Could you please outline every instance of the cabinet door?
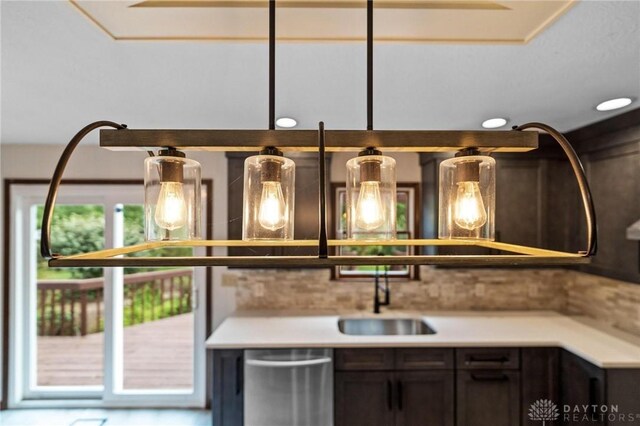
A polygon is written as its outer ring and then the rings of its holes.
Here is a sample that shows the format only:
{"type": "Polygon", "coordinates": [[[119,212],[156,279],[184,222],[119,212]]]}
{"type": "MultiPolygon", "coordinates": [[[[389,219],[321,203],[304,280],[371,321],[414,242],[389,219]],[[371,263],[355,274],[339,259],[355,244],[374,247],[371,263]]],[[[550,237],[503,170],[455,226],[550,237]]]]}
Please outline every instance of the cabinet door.
{"type": "Polygon", "coordinates": [[[511,370],[458,370],[457,375],[457,426],[511,426],[520,424],[520,372],[511,370]]]}
{"type": "Polygon", "coordinates": [[[454,375],[453,371],[442,370],[444,371],[416,372],[408,372],[396,373],[396,397],[397,401],[396,420],[396,426],[453,426],[454,420],[454,375]]]}
{"type": "Polygon", "coordinates": [[[335,372],[335,426],[393,426],[394,422],[393,385],[393,373],[389,372],[335,372]]]}
{"type": "Polygon", "coordinates": [[[242,375],[243,371],[243,350],[215,350],[213,353],[213,383],[212,402],[213,426],[243,426],[243,379],[242,375]]]}
{"type": "Polygon", "coordinates": [[[563,419],[574,425],[605,425],[597,408],[606,403],[605,398],[605,371],[567,351],[563,351],[561,355],[561,400],[563,406],[568,406],[570,413],[562,413],[563,419]]]}
{"type": "Polygon", "coordinates": [[[562,424],[561,413],[552,410],[540,412],[532,412],[530,417],[530,410],[537,401],[548,400],[555,404],[557,409],[561,410],[559,403],[559,368],[560,350],[556,348],[523,348],[521,352],[522,408],[522,425],[527,426],[536,426],[540,424],[538,417],[545,417],[545,426],[554,426],[562,424]]]}

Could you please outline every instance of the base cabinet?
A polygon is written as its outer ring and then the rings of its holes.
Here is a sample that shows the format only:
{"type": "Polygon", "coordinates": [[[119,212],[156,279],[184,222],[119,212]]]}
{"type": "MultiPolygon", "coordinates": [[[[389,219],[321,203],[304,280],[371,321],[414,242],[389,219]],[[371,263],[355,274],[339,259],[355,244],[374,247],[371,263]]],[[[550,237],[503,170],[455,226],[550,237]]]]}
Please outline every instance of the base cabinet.
{"type": "Polygon", "coordinates": [[[453,349],[410,349],[352,349],[336,350],[335,397],[335,426],[454,426],[454,390],[453,349]]]}
{"type": "Polygon", "coordinates": [[[454,386],[453,373],[449,371],[421,371],[419,372],[408,372],[396,373],[397,398],[398,404],[395,416],[395,426],[424,426],[435,425],[452,426],[454,422],[454,386]]]}
{"type": "MultiPolygon", "coordinates": [[[[602,369],[573,354],[557,348],[364,348],[364,349],[334,349],[334,425],[339,426],[482,426],[514,426],[539,425],[543,420],[547,426],[566,424],[614,426],[636,422],[640,407],[640,369],[602,369]],[[532,411],[535,404],[548,404],[532,411]],[[548,402],[557,410],[551,413],[548,402]]],[[[213,393],[212,410],[214,426],[242,426],[244,403],[243,350],[220,350],[213,353],[213,393]]]]}
{"type": "Polygon", "coordinates": [[[516,371],[486,370],[458,371],[457,376],[457,393],[456,408],[458,426],[511,426],[519,424],[520,410],[519,396],[520,392],[520,373],[516,371]]]}
{"type": "Polygon", "coordinates": [[[385,426],[392,425],[394,417],[393,396],[393,373],[369,371],[361,372],[337,372],[334,377],[335,387],[334,401],[335,421],[335,426],[354,426],[358,425],[379,426],[385,426]]]}

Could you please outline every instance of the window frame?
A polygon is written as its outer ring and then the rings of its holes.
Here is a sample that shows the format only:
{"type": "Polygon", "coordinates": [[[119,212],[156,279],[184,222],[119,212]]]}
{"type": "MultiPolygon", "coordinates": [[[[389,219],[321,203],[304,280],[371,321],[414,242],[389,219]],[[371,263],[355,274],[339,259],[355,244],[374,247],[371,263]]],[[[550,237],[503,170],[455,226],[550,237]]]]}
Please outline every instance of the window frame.
{"type": "MultiPolygon", "coordinates": [[[[396,186],[396,192],[404,190],[413,193],[413,197],[409,197],[413,204],[413,230],[409,229],[409,238],[421,238],[421,184],[418,182],[398,182],[396,186]]],[[[333,239],[337,239],[337,211],[339,203],[339,192],[346,190],[346,182],[332,182],[330,185],[331,195],[329,205],[329,238],[333,239]]],[[[374,274],[341,274],[339,265],[331,268],[331,279],[349,281],[368,279],[373,278],[374,274]]],[[[420,270],[419,265],[409,265],[407,274],[394,276],[390,275],[389,280],[397,281],[420,280],[420,270]]],[[[414,246],[409,246],[408,249],[409,255],[420,253],[420,249],[414,246]]],[[[331,255],[338,255],[339,247],[330,247],[331,255]]]]}

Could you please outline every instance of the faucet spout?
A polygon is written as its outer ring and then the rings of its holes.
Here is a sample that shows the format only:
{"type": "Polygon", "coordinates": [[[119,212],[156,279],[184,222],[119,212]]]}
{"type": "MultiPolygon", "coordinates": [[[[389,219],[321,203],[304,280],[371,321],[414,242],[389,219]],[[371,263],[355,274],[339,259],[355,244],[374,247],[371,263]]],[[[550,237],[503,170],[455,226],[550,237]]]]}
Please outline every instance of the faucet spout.
{"type": "Polygon", "coordinates": [[[388,267],[384,265],[384,285],[381,289],[381,285],[379,279],[378,267],[376,265],[376,272],[374,278],[374,308],[373,310],[374,314],[380,314],[380,306],[388,306],[390,303],[390,295],[388,275],[388,267]],[[380,290],[384,291],[384,301],[380,301],[380,290]]]}

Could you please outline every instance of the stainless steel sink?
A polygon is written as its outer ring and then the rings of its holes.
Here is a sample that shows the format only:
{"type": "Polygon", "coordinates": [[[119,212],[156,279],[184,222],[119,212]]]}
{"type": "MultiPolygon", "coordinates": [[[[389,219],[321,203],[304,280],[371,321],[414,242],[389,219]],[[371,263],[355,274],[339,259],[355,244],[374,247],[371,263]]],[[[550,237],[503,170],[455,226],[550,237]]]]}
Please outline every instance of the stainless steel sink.
{"type": "Polygon", "coordinates": [[[407,318],[344,318],[338,320],[338,327],[340,332],[347,335],[427,335],[437,333],[423,319],[407,318]]]}

